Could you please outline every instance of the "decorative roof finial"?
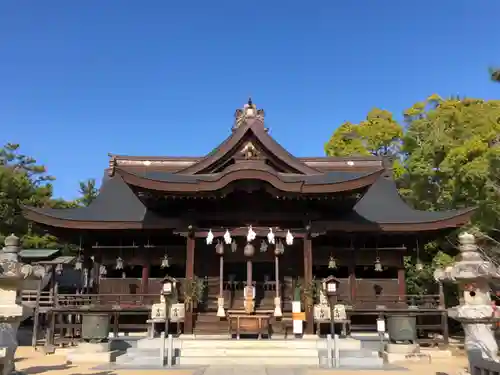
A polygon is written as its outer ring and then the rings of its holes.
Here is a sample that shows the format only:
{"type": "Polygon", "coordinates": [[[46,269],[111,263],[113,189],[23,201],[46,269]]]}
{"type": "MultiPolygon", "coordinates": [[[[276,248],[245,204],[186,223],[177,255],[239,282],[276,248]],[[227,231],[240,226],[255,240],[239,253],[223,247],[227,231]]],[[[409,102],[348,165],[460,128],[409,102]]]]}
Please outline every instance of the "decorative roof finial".
{"type": "Polygon", "coordinates": [[[113,177],[115,173],[115,169],[117,165],[116,156],[112,155],[110,155],[109,166],[108,171],[108,175],[109,177],[113,177]]]}
{"type": "Polygon", "coordinates": [[[264,110],[260,109],[257,109],[256,105],[253,102],[251,97],[249,97],[247,104],[243,105],[243,109],[237,109],[235,113],[235,122],[233,126],[233,130],[235,130],[248,119],[253,118],[260,120],[263,124],[264,120],[264,110]]]}

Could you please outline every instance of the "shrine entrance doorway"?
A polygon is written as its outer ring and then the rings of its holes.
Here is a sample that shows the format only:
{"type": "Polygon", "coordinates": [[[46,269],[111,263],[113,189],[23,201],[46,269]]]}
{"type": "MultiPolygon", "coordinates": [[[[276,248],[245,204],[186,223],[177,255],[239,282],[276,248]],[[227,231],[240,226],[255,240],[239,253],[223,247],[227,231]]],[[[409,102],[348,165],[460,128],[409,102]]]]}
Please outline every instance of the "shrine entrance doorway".
{"type": "MultiPolygon", "coordinates": [[[[274,308],[274,298],[276,294],[275,266],[274,262],[265,261],[255,262],[252,262],[252,274],[251,276],[252,284],[255,288],[255,309],[270,309],[274,308]]],[[[243,309],[244,289],[247,284],[248,277],[247,272],[247,262],[228,262],[224,264],[224,289],[230,294],[230,305],[231,309],[243,309]]]]}

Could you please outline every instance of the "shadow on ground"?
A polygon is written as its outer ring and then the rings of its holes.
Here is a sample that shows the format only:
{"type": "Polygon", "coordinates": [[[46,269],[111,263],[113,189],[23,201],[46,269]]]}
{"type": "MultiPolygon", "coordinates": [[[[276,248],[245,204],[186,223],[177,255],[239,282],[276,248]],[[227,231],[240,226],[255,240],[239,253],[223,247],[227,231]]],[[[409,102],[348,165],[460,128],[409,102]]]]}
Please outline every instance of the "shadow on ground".
{"type": "Polygon", "coordinates": [[[26,374],[39,374],[51,371],[57,371],[69,369],[71,366],[64,364],[60,365],[40,366],[36,366],[28,367],[23,369],[22,372],[26,374]]]}
{"type": "MultiPolygon", "coordinates": [[[[43,366],[35,366],[24,368],[21,373],[28,375],[41,374],[52,371],[56,371],[67,370],[76,366],[67,365],[66,363],[61,365],[43,366]]],[[[115,375],[116,373],[114,371],[106,370],[105,371],[93,372],[87,372],[85,375],[115,375]]],[[[84,375],[84,373],[79,373],[73,372],[72,375],[84,375]]]]}

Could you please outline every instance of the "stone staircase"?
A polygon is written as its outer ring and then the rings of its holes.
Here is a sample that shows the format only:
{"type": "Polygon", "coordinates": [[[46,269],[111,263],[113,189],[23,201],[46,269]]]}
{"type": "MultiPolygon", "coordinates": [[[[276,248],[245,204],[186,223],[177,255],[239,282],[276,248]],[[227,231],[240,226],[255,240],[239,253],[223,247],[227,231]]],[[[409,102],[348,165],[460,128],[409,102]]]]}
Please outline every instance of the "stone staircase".
{"type": "MultiPolygon", "coordinates": [[[[305,366],[317,366],[326,367],[327,361],[326,340],[318,338],[285,340],[277,339],[265,340],[231,340],[223,338],[197,336],[193,338],[187,337],[174,340],[174,349],[173,364],[183,366],[212,365],[230,365],[305,366]]],[[[353,339],[340,339],[340,368],[363,368],[370,369],[383,367],[383,361],[376,352],[366,349],[362,349],[361,341],[353,339]]],[[[142,339],[137,342],[137,346],[127,350],[126,354],[119,356],[116,360],[117,365],[134,367],[143,366],[149,366],[160,363],[160,356],[161,338],[142,339]]]]}
{"type": "Polygon", "coordinates": [[[319,358],[318,349],[312,345],[295,345],[291,342],[272,340],[192,340],[191,342],[185,341],[180,349],[177,363],[182,366],[187,366],[211,364],[224,365],[305,365],[315,366],[319,365],[319,358]]]}

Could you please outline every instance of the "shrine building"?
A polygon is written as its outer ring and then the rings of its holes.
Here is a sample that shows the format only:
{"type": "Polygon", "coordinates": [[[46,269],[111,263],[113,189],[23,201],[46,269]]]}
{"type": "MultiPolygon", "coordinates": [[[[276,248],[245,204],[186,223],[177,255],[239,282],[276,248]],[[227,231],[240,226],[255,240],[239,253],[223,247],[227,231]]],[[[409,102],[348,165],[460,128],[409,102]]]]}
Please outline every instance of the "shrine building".
{"type": "MultiPolygon", "coordinates": [[[[414,210],[399,195],[392,176],[391,161],[378,156],[326,157],[294,157],[273,138],[265,125],[264,111],[249,101],[242,109],[237,109],[230,135],[208,155],[199,157],[139,156],[111,155],[98,197],[87,207],[62,209],[23,207],[24,216],[60,238],[79,246],[84,265],[86,292],[105,295],[120,294],[123,300],[137,301],[137,296],[151,295],[151,301],[141,300],[146,305],[159,298],[162,278],[168,275],[179,280],[199,280],[205,285],[204,294],[193,311],[186,311],[183,332],[219,332],[225,329],[217,315],[218,303],[223,303],[226,310],[243,309],[245,286],[255,286],[255,311],[273,311],[278,303],[284,317],[291,313],[291,303],[312,281],[334,276],[338,281],[338,303],[344,303],[353,311],[375,309],[381,304],[388,306],[407,302],[403,256],[417,254],[424,244],[468,222],[474,210],[467,209],[433,212],[414,210]]],[[[312,332],[314,327],[312,310],[305,308],[305,332],[312,332]]]]}

